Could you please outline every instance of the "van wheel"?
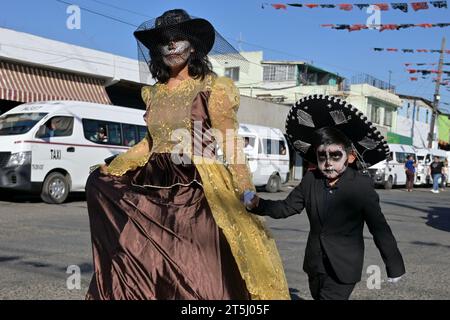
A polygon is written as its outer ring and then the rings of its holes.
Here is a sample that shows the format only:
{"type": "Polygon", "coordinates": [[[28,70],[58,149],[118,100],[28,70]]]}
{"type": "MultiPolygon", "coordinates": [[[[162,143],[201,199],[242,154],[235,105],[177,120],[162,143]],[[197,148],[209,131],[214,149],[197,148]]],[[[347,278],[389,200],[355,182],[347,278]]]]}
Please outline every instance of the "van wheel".
{"type": "Polygon", "coordinates": [[[384,189],[388,190],[392,189],[393,184],[393,180],[392,176],[389,176],[388,180],[386,181],[385,181],[384,185],[384,189]]]}
{"type": "Polygon", "coordinates": [[[280,190],[281,186],[281,178],[277,175],[273,175],[269,178],[268,182],[265,187],[266,191],[272,193],[277,192],[280,190]]]}
{"type": "Polygon", "coordinates": [[[41,199],[45,202],[51,204],[60,204],[64,202],[67,198],[69,193],[69,185],[68,180],[65,175],[58,172],[53,172],[48,175],[44,181],[42,190],[41,195],[41,199]]]}

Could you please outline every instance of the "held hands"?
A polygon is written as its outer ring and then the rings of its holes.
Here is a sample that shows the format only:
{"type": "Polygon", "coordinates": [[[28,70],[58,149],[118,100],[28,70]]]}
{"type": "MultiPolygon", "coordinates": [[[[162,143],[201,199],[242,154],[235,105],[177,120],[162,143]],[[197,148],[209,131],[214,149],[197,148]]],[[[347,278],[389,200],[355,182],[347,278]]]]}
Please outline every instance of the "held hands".
{"type": "Polygon", "coordinates": [[[99,165],[101,164],[97,165],[91,166],[89,172],[91,173],[97,169],[99,169],[100,173],[103,175],[108,175],[109,173],[107,171],[107,166],[108,165],[104,164],[99,165]]]}
{"type": "Polygon", "coordinates": [[[259,198],[254,191],[246,190],[244,192],[243,199],[241,199],[246,207],[246,208],[250,210],[255,208],[258,206],[259,202],[259,198]]]}
{"type": "Polygon", "coordinates": [[[106,175],[110,174],[107,172],[107,166],[108,165],[102,164],[99,169],[101,174],[106,175]]]}

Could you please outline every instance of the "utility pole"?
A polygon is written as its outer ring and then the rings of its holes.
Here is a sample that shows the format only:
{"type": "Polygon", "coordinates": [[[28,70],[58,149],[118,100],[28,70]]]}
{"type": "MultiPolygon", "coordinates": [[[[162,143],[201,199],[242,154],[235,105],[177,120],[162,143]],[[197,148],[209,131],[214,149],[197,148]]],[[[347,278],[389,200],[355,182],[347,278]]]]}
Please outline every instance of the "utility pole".
{"type": "Polygon", "coordinates": [[[243,51],[242,48],[243,37],[242,36],[242,32],[239,33],[239,38],[237,42],[238,42],[238,48],[239,52],[242,52],[243,51]]]}
{"type": "Polygon", "coordinates": [[[388,88],[388,92],[391,92],[391,76],[392,72],[393,71],[389,70],[389,77],[388,88]]]}
{"type": "Polygon", "coordinates": [[[433,102],[433,108],[432,115],[430,123],[430,129],[428,139],[428,148],[432,148],[432,144],[434,135],[434,129],[437,115],[440,97],[439,93],[440,91],[440,86],[442,78],[442,72],[444,55],[445,45],[446,40],[445,37],[443,37],[441,46],[439,62],[437,77],[433,102]]]}
{"type": "Polygon", "coordinates": [[[412,119],[411,134],[412,144],[414,147],[414,128],[415,124],[416,110],[416,98],[414,98],[413,106],[412,119]]]}

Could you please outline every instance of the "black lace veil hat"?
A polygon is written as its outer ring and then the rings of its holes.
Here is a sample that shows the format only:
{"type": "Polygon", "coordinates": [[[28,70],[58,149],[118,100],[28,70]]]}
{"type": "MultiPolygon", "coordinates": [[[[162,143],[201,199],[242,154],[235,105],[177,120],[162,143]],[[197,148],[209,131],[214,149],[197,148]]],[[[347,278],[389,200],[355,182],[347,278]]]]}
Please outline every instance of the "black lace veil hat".
{"type": "Polygon", "coordinates": [[[159,17],[143,22],[134,33],[134,35],[137,41],[140,77],[141,82],[149,82],[151,75],[149,70],[149,66],[151,61],[152,52],[156,52],[158,45],[166,43],[170,40],[187,40],[191,42],[196,49],[197,53],[203,56],[207,55],[213,65],[216,63],[222,67],[239,67],[241,71],[247,72],[249,62],[226,40],[215,29],[210,22],[205,19],[190,16],[185,10],[180,9],[168,10],[159,17]]]}

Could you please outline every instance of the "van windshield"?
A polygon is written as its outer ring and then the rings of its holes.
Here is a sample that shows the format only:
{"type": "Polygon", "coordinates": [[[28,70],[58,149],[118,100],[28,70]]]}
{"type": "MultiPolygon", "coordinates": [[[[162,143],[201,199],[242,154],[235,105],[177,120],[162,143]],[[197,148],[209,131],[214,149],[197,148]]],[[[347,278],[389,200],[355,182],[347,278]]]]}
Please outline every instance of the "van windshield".
{"type": "Polygon", "coordinates": [[[47,113],[20,113],[16,114],[11,114],[5,115],[0,117],[0,136],[13,135],[18,135],[26,133],[32,129],[41,119],[47,115],[47,113]]]}

